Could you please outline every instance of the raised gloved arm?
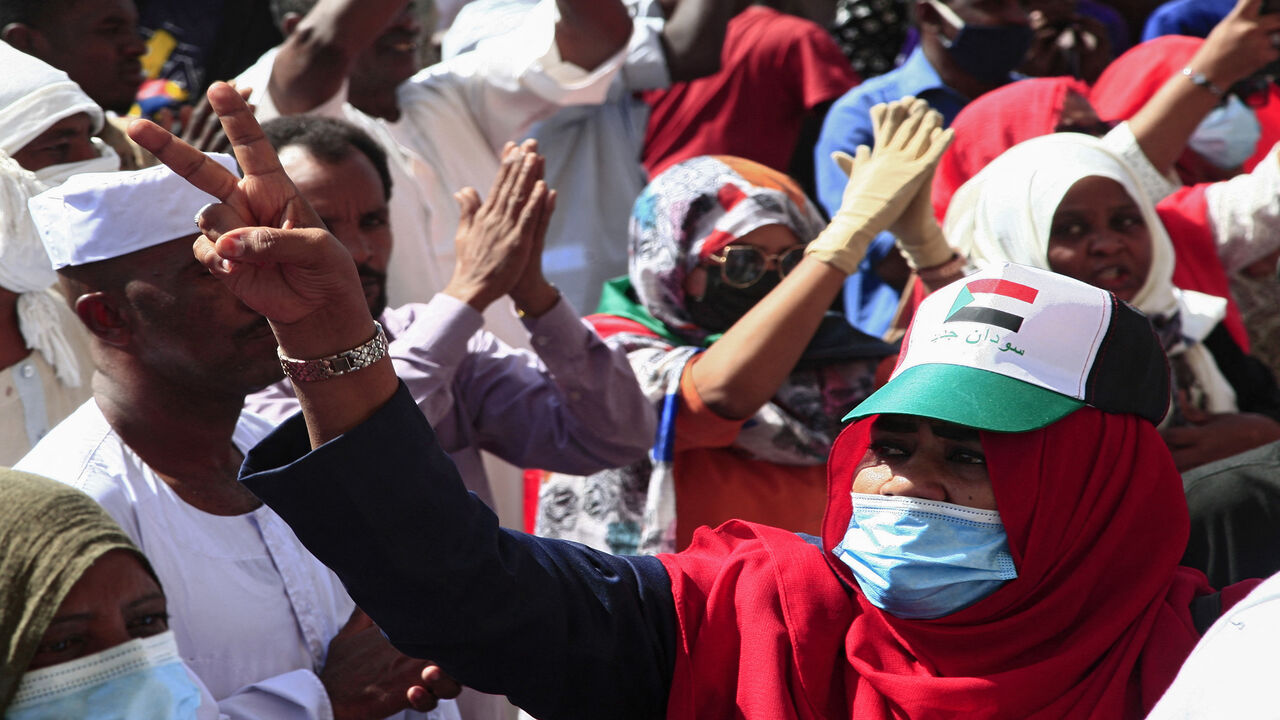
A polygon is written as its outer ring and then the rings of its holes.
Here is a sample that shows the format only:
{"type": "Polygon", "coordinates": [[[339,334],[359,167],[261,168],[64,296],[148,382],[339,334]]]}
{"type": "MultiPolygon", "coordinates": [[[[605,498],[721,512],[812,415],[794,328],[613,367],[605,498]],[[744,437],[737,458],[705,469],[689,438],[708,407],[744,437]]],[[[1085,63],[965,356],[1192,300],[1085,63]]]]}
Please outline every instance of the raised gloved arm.
{"type": "MultiPolygon", "coordinates": [[[[941,115],[930,110],[924,101],[909,97],[872,108],[876,131],[876,149],[859,147],[854,157],[837,153],[836,163],[852,168],[840,208],[826,229],[808,246],[807,253],[847,274],[855,271],[872,239],[898,221],[931,177],[941,155],[951,140],[953,132],[941,129],[941,115]]],[[[928,210],[927,196],[924,207],[928,210]]]]}

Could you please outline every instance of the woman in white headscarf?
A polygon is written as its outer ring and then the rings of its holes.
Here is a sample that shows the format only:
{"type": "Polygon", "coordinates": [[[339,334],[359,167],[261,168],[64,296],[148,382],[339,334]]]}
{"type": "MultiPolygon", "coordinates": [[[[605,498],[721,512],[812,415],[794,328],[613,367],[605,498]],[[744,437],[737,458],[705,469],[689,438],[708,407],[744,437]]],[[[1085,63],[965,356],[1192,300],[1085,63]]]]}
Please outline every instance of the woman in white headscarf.
{"type": "Polygon", "coordinates": [[[1175,384],[1174,407],[1165,423],[1165,437],[1181,469],[1188,469],[1280,438],[1280,397],[1273,378],[1240,350],[1221,325],[1227,305],[1224,299],[1174,287],[1171,280],[1174,267],[1173,245],[1148,196],[1125,161],[1095,137],[1071,133],[1060,133],[1023,142],[1002,154],[957,191],[948,210],[944,227],[948,240],[979,267],[1006,260],[1053,270],[1111,291],[1144,312],[1152,321],[1171,360],[1175,384]]]}
{"type": "Polygon", "coordinates": [[[63,298],[51,289],[57,278],[27,213],[27,200],[77,173],[119,170],[119,157],[109,146],[91,136],[103,127],[103,111],[63,72],[0,41],[0,120],[0,465],[11,465],[21,458],[42,435],[91,395],[87,377],[91,370],[85,333],[63,298]]]}

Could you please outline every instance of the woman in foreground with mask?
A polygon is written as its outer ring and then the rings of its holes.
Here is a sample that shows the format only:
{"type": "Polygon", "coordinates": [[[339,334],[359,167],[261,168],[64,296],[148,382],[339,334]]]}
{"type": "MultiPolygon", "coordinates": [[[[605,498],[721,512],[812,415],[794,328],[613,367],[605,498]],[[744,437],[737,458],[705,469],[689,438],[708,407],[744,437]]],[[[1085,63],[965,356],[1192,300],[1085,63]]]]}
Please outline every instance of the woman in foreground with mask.
{"type": "MultiPolygon", "coordinates": [[[[795,181],[769,168],[740,158],[707,156],[687,160],[657,175],[637,200],[631,223],[629,275],[607,284],[598,313],[588,318],[608,343],[625,348],[637,378],[659,410],[660,429],[649,460],[586,477],[551,475],[540,487],[536,534],[577,541],[620,554],[668,552],[687,547],[695,528],[738,518],[816,534],[826,502],[824,465],[842,416],[871,392],[880,360],[897,353],[894,347],[853,329],[841,314],[831,310],[840,286],[812,274],[803,286],[783,281],[803,269],[806,248],[824,229],[821,217],[795,181]]],[[[849,234],[869,238],[898,220],[911,197],[926,201],[933,165],[946,140],[929,145],[941,119],[922,102],[898,102],[889,111],[901,132],[884,140],[890,154],[908,142],[929,148],[923,161],[869,163],[862,181],[882,194],[858,191],[846,197],[844,212],[859,215],[849,234]]],[[[954,255],[939,233],[934,239],[943,261],[954,255]]]]}
{"type": "Polygon", "coordinates": [[[114,522],[90,497],[65,485],[30,474],[0,469],[0,636],[0,716],[10,720],[135,719],[180,720],[219,716],[211,698],[202,703],[202,690],[185,668],[167,624],[165,597],[147,561],[114,522]]]}

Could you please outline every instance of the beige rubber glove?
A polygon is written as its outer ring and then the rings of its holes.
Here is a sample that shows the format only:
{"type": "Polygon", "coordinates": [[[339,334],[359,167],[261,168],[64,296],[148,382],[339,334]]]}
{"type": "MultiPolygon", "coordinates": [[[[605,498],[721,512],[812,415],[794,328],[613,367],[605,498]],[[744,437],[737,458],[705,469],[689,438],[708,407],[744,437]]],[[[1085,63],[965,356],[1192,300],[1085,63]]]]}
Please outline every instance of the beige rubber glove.
{"type": "Polygon", "coordinates": [[[808,247],[805,252],[849,275],[855,272],[871,240],[897,220],[916,196],[923,182],[931,177],[938,160],[952,138],[951,130],[941,130],[941,115],[929,112],[927,104],[914,98],[906,98],[883,106],[876,106],[895,120],[882,137],[877,133],[875,150],[860,145],[855,156],[845,161],[853,165],[840,208],[824,231],[808,247]]]}
{"type": "MultiPolygon", "coordinates": [[[[895,235],[898,247],[913,270],[936,267],[950,261],[954,256],[954,250],[949,246],[933,213],[932,202],[932,183],[937,164],[936,160],[921,181],[916,192],[898,219],[889,225],[889,231],[895,235]]],[[[882,104],[873,107],[870,112],[876,144],[892,136],[907,116],[905,112],[892,112],[890,104],[882,104]]],[[[846,175],[852,174],[854,158],[845,153],[833,153],[832,158],[846,175]]],[[[940,114],[933,110],[928,110],[926,102],[917,99],[913,101],[924,107],[940,126],[942,121],[940,114]]]]}

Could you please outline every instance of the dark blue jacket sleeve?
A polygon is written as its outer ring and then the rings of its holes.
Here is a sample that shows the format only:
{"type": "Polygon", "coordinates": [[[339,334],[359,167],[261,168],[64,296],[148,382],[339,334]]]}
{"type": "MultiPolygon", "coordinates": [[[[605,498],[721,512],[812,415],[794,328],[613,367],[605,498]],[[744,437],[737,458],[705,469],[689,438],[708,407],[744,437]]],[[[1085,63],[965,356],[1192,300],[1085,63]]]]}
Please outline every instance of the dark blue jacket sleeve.
{"type": "Polygon", "coordinates": [[[395,396],[365,423],[312,452],[301,416],[294,416],[249,453],[241,472],[242,482],[283,518],[312,553],[339,576],[356,603],[370,615],[397,648],[411,656],[432,659],[463,684],[485,692],[503,694],[538,718],[658,718],[664,716],[674,665],[677,622],[669,577],[656,557],[616,557],[575,543],[536,537],[498,527],[496,515],[468,491],[403,384],[395,396]]]}

